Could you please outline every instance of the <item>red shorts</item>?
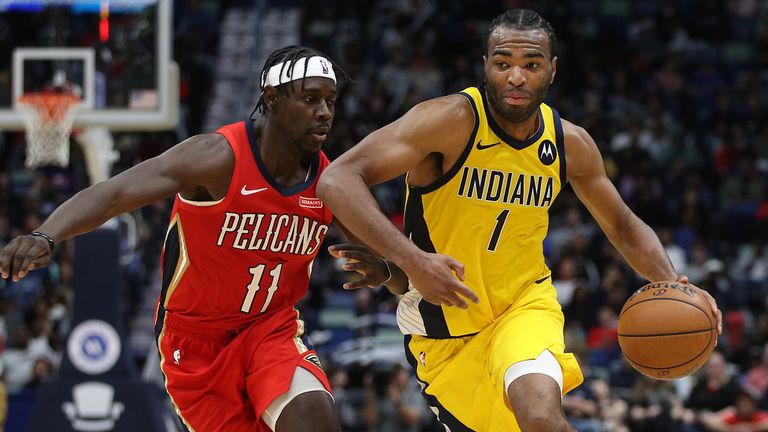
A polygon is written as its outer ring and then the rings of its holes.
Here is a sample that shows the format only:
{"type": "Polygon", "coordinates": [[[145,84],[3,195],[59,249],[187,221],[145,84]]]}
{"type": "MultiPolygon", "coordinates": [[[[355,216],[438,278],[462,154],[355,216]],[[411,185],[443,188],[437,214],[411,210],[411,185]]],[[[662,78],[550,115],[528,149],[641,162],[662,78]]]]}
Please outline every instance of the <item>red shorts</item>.
{"type": "Polygon", "coordinates": [[[207,327],[185,322],[169,312],[159,313],[156,331],[162,370],[166,378],[166,389],[180,417],[191,431],[270,431],[261,418],[262,413],[275,398],[288,390],[297,365],[303,367],[317,377],[330,393],[330,386],[315,351],[307,349],[303,340],[303,322],[298,319],[298,312],[294,309],[286,309],[237,331],[207,327]]]}

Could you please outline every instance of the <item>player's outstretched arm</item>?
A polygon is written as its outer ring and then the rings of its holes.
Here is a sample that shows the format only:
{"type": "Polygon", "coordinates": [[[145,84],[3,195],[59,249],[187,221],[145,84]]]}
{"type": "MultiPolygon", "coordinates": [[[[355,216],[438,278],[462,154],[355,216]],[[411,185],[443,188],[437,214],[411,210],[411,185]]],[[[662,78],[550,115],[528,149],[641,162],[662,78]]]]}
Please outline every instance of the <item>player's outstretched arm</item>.
{"type": "MultiPolygon", "coordinates": [[[[225,138],[218,133],[194,136],[156,157],[145,161],[114,177],[86,188],[62,204],[50,216],[36,231],[44,234],[58,242],[95,229],[111,218],[183,191],[193,192],[199,188],[203,188],[213,194],[225,195],[234,165],[234,154],[225,138]]],[[[23,277],[30,271],[47,265],[52,251],[49,242],[42,236],[25,235],[15,238],[0,251],[0,276],[17,280],[23,277]]]]}
{"type": "Polygon", "coordinates": [[[337,159],[324,171],[317,189],[318,196],[325,202],[337,218],[360,240],[396,263],[408,276],[411,282],[428,302],[467,308],[466,298],[477,302],[477,296],[462,283],[464,270],[462,264],[447,255],[430,254],[420,250],[395,227],[380,210],[368,187],[395,178],[422,163],[431,155],[443,152],[441,146],[450,145],[463,146],[472,129],[474,118],[467,103],[462,96],[453,95],[428,101],[418,105],[398,120],[372,133],[352,149],[337,159]]]}
{"type": "MultiPolygon", "coordinates": [[[[605,172],[602,158],[592,137],[582,128],[563,120],[567,164],[567,176],[580,200],[588,209],[610,241],[635,270],[651,281],[676,280],[687,283],[687,277],[679,275],[673,267],[662,245],[654,231],[631,211],[624,202],[605,172]]],[[[714,299],[709,293],[694,286],[709,302],[713,312],[718,318],[718,332],[721,328],[721,316],[714,299]]]]}

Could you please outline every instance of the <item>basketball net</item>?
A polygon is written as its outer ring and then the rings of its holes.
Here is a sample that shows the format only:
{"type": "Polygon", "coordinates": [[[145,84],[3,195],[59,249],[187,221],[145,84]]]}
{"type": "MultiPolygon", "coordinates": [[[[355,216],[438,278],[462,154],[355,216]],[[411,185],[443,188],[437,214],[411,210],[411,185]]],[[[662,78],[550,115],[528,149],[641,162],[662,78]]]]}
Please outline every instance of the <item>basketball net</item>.
{"type": "Polygon", "coordinates": [[[69,92],[42,91],[25,93],[18,101],[18,109],[22,114],[25,126],[27,145],[25,165],[29,168],[33,168],[46,165],[58,165],[66,168],[69,162],[69,138],[74,121],[80,106],[80,98],[69,92]]]}

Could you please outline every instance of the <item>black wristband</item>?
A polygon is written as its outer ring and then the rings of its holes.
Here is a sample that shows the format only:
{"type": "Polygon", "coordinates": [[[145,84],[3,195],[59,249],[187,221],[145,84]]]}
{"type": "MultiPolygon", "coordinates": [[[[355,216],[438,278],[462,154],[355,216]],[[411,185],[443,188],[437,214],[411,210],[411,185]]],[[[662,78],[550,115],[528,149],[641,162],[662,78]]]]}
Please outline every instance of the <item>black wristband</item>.
{"type": "Polygon", "coordinates": [[[33,231],[30,235],[38,237],[41,237],[47,241],[51,252],[53,251],[55,244],[55,243],[52,237],[44,233],[37,231],[33,231]]]}

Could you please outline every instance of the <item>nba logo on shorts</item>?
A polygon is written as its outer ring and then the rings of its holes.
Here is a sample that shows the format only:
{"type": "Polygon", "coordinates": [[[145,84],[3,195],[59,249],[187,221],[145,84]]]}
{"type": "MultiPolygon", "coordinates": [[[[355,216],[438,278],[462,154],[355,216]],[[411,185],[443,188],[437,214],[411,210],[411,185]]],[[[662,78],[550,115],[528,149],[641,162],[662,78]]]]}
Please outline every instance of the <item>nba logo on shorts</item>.
{"type": "Polygon", "coordinates": [[[328,74],[329,73],[329,69],[325,61],[324,60],[320,60],[320,63],[324,74],[328,74]]]}

